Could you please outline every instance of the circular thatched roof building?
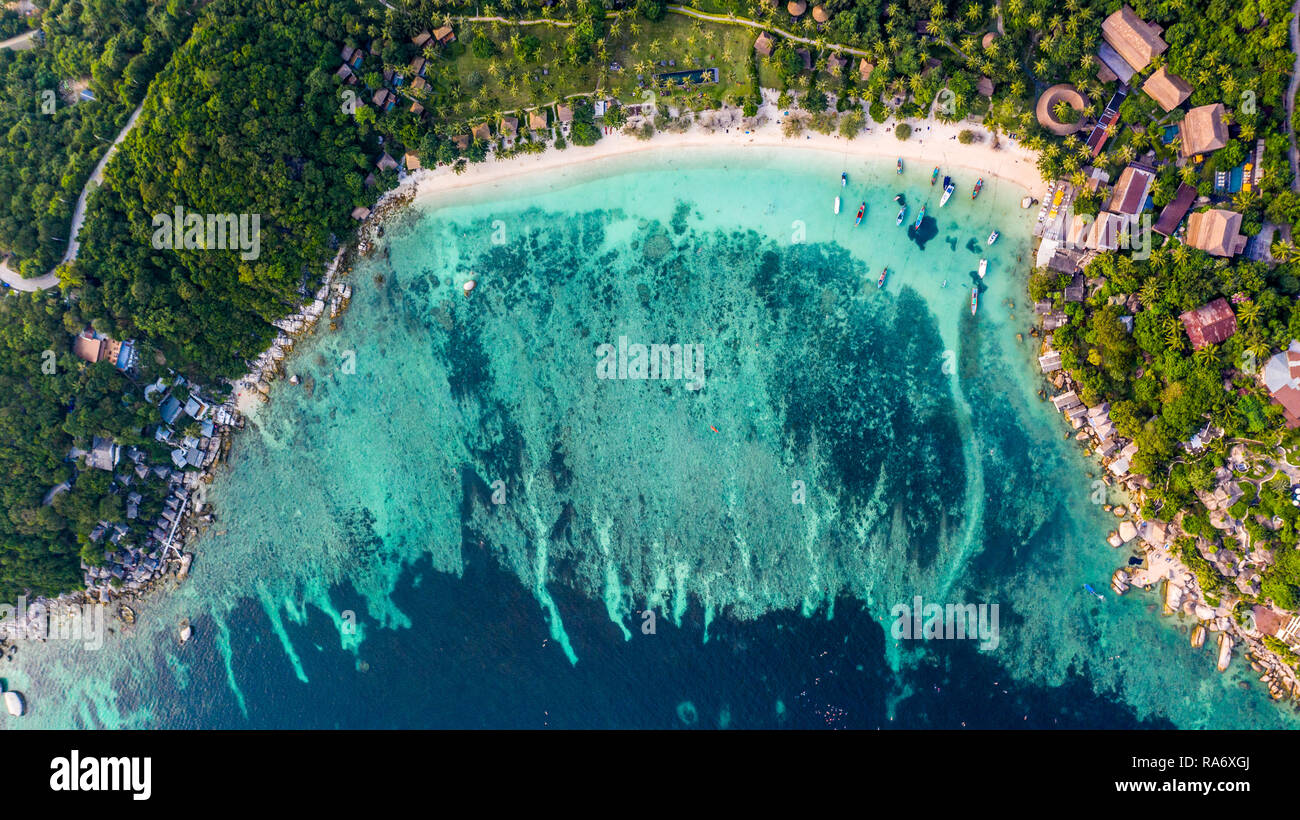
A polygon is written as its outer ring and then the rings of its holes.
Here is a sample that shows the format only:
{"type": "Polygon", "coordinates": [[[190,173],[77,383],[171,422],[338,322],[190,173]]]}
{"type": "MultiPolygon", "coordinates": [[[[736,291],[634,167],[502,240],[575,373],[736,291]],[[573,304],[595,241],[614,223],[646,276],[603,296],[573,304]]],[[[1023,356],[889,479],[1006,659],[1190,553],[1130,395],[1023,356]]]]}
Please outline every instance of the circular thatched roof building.
{"type": "Polygon", "coordinates": [[[812,13],[814,20],[820,23],[828,22],[830,16],[825,7],[821,5],[818,5],[813,8],[812,13]]]}
{"type": "Polygon", "coordinates": [[[787,5],[787,10],[789,14],[795,17],[798,17],[805,13],[807,6],[806,0],[790,0],[787,5]]]}
{"type": "Polygon", "coordinates": [[[997,33],[990,31],[983,36],[982,41],[982,46],[986,51],[998,37],[997,33]]]}
{"type": "Polygon", "coordinates": [[[1054,110],[1059,103],[1064,101],[1077,112],[1082,112],[1087,104],[1086,99],[1072,84],[1057,84],[1047,89],[1038,99],[1035,112],[1038,123],[1054,134],[1062,136],[1072,134],[1084,127],[1082,116],[1072,123],[1063,122],[1056,117],[1054,110]]]}

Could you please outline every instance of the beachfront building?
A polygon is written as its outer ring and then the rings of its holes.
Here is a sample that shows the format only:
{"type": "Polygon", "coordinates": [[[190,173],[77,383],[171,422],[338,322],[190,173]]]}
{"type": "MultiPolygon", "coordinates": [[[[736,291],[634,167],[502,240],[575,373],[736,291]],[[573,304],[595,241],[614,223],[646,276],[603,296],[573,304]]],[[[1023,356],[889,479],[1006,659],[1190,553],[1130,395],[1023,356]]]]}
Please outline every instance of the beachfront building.
{"type": "Polygon", "coordinates": [[[1188,158],[1223,148],[1226,144],[1228,135],[1225,117],[1225,106],[1221,103],[1192,108],[1179,125],[1180,149],[1182,156],[1188,158]]]}
{"type": "Polygon", "coordinates": [[[537,109],[528,112],[529,131],[536,132],[546,131],[549,126],[549,122],[546,109],[537,109]]]}
{"type": "Polygon", "coordinates": [[[1214,208],[1192,214],[1189,219],[1185,241],[1187,245],[1203,250],[1212,255],[1222,257],[1233,257],[1245,249],[1246,237],[1240,233],[1243,218],[1242,214],[1227,210],[1214,208]]]}
{"type": "Polygon", "coordinates": [[[1282,409],[1287,426],[1293,429],[1300,426],[1300,341],[1292,340],[1287,349],[1272,356],[1265,364],[1261,371],[1261,379],[1271,397],[1282,409]]]}
{"type": "Polygon", "coordinates": [[[1237,329],[1236,318],[1228,301],[1221,297],[1194,310],[1185,311],[1180,317],[1193,348],[1198,350],[1213,344],[1219,344],[1234,335],[1237,329]]]}
{"type": "Polygon", "coordinates": [[[1072,85],[1063,83],[1052,86],[1045,90],[1036,103],[1035,112],[1039,124],[1052,133],[1059,136],[1066,136],[1077,132],[1084,126],[1082,114],[1087,105],[1086,98],[1072,85]],[[1060,118],[1055,111],[1062,101],[1077,113],[1074,121],[1068,122],[1060,118]]]}
{"type": "Polygon", "coordinates": [[[471,130],[472,136],[475,141],[489,142],[493,139],[491,129],[487,121],[473,126],[471,130]]]}
{"type": "Polygon", "coordinates": [[[1168,71],[1165,67],[1161,66],[1142,84],[1142,89],[1163,108],[1165,112],[1170,112],[1177,108],[1190,96],[1192,89],[1190,85],[1180,77],[1168,71]]]}

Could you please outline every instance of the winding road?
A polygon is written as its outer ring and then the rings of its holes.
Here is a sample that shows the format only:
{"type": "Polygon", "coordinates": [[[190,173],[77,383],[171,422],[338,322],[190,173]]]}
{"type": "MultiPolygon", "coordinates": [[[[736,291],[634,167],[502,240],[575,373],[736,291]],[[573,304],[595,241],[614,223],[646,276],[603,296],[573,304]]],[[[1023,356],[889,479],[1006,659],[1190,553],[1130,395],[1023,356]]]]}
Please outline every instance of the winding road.
{"type": "MultiPolygon", "coordinates": [[[[102,181],[103,173],[108,162],[129,133],[136,125],[143,108],[142,102],[133,112],[124,126],[95,167],[90,177],[83,188],[75,206],[69,229],[70,238],[60,265],[76,259],[80,246],[77,236],[84,221],[88,197],[92,190],[102,181]]],[[[49,289],[58,286],[57,267],[39,278],[24,278],[8,266],[5,261],[0,261],[0,280],[17,291],[32,292],[49,289]]]]}

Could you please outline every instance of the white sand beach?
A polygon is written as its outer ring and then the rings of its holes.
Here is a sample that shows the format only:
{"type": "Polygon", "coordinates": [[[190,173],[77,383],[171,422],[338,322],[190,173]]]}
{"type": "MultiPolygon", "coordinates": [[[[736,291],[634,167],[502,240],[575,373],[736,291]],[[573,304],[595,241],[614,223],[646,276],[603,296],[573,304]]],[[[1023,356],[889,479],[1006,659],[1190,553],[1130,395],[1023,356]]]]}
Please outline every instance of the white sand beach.
{"type": "Polygon", "coordinates": [[[472,164],[458,175],[448,166],[418,171],[409,177],[403,187],[413,186],[416,203],[433,204],[452,193],[473,187],[488,191],[506,188],[523,176],[556,171],[599,160],[655,151],[677,151],[693,148],[729,149],[766,148],[819,151],[854,158],[901,159],[923,165],[927,173],[932,166],[968,169],[1015,184],[1039,199],[1047,185],[1038,172],[1035,153],[1002,135],[996,148],[991,134],[980,125],[969,123],[945,123],[934,120],[909,121],[913,129],[910,139],[900,142],[892,131],[897,122],[872,123],[854,139],[808,131],[798,137],[786,138],[781,131],[782,112],[767,104],[760,111],[768,122],[752,130],[736,127],[709,130],[697,123],[684,133],[657,131],[648,141],[620,133],[605,134],[594,147],[569,146],[565,151],[549,148],[546,152],[472,164]],[[977,141],[964,145],[956,138],[963,129],[977,134],[977,141]]]}

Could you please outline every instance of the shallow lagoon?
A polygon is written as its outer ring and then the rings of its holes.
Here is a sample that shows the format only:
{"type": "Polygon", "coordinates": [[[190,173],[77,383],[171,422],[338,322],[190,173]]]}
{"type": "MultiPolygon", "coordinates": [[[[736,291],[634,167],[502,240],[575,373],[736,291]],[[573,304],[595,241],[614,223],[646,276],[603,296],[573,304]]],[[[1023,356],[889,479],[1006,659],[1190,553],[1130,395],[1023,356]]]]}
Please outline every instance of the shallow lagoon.
{"type": "Polygon", "coordinates": [[[1017,207],[1023,191],[989,179],[978,201],[968,198],[975,173],[952,169],[958,192],[942,210],[928,168],[851,164],[826,153],[745,151],[745,155],[657,153],[598,163],[410,210],[389,224],[385,248],[354,271],[355,298],[339,329],[304,342],[289,367],[312,386],[282,384],[242,436],[211,492],[221,520],[201,542],[192,580],[146,607],[140,624],[96,653],[53,644],[23,649],[6,677],[33,702],[26,725],[215,727],[602,726],[1277,726],[1291,721],[1250,679],[1239,658],[1226,676],[1140,593],[1100,602],[1081,590],[1085,581],[1105,590],[1110,572],[1128,557],[1103,542],[1114,520],[1092,501],[1088,466],[1036,390],[1035,351],[1021,274],[1031,216],[1017,207]],[[890,610],[919,594],[928,602],[999,605],[999,646],[981,653],[972,641],[895,641],[890,610]],[[642,343],[698,345],[705,367],[701,389],[677,379],[599,378],[597,346],[642,343]],[[923,247],[894,222],[900,192],[913,215],[928,200],[923,247]],[[970,289],[981,254],[991,259],[977,317],[969,316],[970,289]],[[173,636],[180,617],[192,619],[197,639],[181,648],[173,636]],[[859,201],[868,203],[862,227],[852,226],[859,201]]]}

